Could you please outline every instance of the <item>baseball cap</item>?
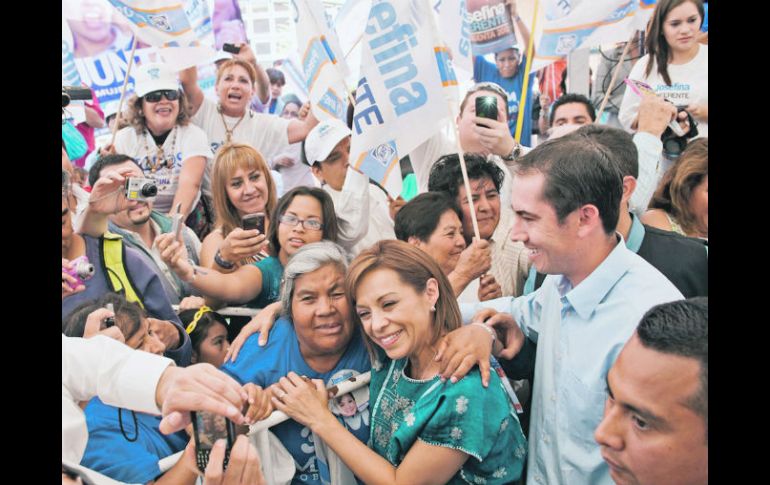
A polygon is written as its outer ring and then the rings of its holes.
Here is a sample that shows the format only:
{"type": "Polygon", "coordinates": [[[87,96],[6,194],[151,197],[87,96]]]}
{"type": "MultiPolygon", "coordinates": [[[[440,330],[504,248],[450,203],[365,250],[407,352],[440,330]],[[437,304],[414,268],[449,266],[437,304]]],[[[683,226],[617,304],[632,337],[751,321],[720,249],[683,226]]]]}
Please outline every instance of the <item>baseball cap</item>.
{"type": "Polygon", "coordinates": [[[165,64],[157,63],[149,63],[143,65],[138,68],[134,76],[135,84],[135,92],[137,96],[142,97],[151,92],[162,90],[177,90],[179,86],[176,77],[176,73],[165,64]]]}
{"type": "Polygon", "coordinates": [[[351,130],[341,121],[337,119],[330,119],[321,122],[313,128],[307,136],[304,144],[305,160],[307,164],[311,166],[315,163],[324,161],[330,154],[338,143],[346,137],[351,135],[351,130]]]}
{"type": "Polygon", "coordinates": [[[223,50],[218,50],[215,54],[212,61],[210,62],[215,63],[221,61],[228,60],[233,58],[233,55],[223,50]]]}

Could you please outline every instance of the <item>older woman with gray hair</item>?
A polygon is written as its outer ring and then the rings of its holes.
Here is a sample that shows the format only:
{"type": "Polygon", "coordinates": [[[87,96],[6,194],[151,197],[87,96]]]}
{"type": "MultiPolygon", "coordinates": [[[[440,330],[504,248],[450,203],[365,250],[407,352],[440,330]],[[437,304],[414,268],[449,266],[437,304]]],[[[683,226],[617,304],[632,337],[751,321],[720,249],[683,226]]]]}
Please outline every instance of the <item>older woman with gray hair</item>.
{"type": "MultiPolygon", "coordinates": [[[[245,342],[238,361],[225,364],[221,369],[243,384],[251,382],[265,389],[277,382],[291,371],[315,379],[322,379],[326,384],[336,383],[339,377],[370,371],[370,362],[360,329],[354,326],[348,301],[344,289],[344,280],[348,263],[345,251],[335,243],[323,241],[305,245],[292,256],[285,267],[281,293],[282,314],[272,328],[269,343],[263,346],[258,343],[258,334],[251,335],[245,342]]],[[[290,419],[271,429],[294,458],[297,470],[294,479],[307,483],[321,483],[311,434],[307,428],[290,419]]],[[[366,443],[369,437],[369,426],[361,426],[350,430],[358,439],[366,443]]],[[[364,409],[361,403],[357,403],[360,410],[364,409]]]]}

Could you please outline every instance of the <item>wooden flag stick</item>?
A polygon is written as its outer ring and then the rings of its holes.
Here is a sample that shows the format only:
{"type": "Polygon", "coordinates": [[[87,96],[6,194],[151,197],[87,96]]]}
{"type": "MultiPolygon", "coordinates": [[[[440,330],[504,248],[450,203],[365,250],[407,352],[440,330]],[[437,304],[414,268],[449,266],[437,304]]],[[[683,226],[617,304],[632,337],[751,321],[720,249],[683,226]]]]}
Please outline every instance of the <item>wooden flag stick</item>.
{"type": "MultiPolygon", "coordinates": [[[[475,209],[472,198],[471,188],[468,176],[464,157],[464,153],[460,141],[459,129],[456,121],[456,117],[453,116],[453,121],[452,121],[457,142],[457,146],[464,186],[466,191],[466,196],[470,211],[473,228],[475,237],[477,240],[481,240],[475,209]]],[[[454,114],[451,104],[450,105],[450,113],[454,114]]]]}
{"type": "Polygon", "coordinates": [[[114,147],[114,144],[120,121],[125,94],[128,81],[134,58],[134,55],[138,41],[136,35],[133,36],[133,46],[131,51],[122,89],[114,126],[113,127],[112,137],[110,145],[114,147]]]}

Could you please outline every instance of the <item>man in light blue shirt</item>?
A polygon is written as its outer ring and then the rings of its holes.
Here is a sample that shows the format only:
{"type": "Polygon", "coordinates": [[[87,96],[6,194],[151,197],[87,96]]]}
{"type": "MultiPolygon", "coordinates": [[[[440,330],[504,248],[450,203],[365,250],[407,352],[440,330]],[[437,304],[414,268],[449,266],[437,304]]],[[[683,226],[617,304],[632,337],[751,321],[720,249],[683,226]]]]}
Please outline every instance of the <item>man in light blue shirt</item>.
{"type": "MultiPolygon", "coordinates": [[[[681,294],[659,271],[629,250],[616,230],[622,193],[622,175],[605,146],[583,137],[567,137],[542,144],[523,157],[513,166],[512,207],[515,214],[511,234],[513,240],[522,242],[530,251],[530,259],[537,271],[548,275],[540,289],[523,297],[498,299],[463,308],[464,318],[483,307],[491,307],[511,314],[527,338],[537,344],[532,409],[529,440],[528,484],[612,484],[609,470],[592,435],[601,420],[606,396],[606,374],[643,314],[654,305],[683,298],[681,294]]],[[[506,350],[500,355],[510,359],[512,349],[521,347],[523,339],[516,325],[506,331],[506,350]]]]}

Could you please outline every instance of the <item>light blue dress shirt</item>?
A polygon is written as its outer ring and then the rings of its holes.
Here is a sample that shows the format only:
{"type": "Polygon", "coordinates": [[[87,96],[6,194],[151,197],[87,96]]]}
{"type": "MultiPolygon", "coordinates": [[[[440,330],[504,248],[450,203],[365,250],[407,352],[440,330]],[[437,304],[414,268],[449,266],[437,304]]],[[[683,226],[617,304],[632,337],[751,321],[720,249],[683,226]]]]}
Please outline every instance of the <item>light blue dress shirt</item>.
{"type": "Polygon", "coordinates": [[[601,420],[606,396],[606,375],[623,346],[632,335],[642,316],[654,305],[683,298],[680,292],[655,268],[627,248],[622,238],[618,234],[619,242],[604,261],[584,280],[575,287],[563,275],[548,275],[540,289],[528,295],[517,298],[506,297],[461,307],[464,320],[470,320],[477,309],[489,307],[512,314],[527,336],[537,344],[533,397],[529,441],[529,456],[527,484],[612,484],[608,467],[601,457],[599,445],[594,441],[593,433],[601,420]]]}

